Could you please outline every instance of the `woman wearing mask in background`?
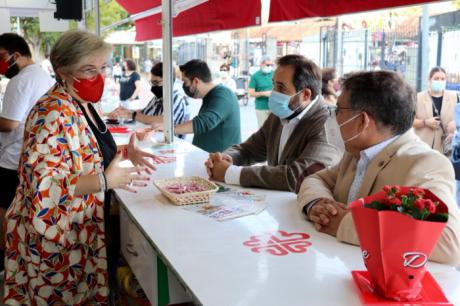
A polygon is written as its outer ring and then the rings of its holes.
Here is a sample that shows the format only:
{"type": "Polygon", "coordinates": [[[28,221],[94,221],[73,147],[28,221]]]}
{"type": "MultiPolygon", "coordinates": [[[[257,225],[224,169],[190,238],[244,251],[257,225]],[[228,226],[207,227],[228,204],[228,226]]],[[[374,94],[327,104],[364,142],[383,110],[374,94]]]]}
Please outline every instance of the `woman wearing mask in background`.
{"type": "Polygon", "coordinates": [[[236,93],[236,89],[237,89],[235,80],[230,76],[230,66],[226,64],[222,64],[220,67],[220,70],[218,74],[218,82],[229,88],[232,92],[236,93]]]}
{"type": "Polygon", "coordinates": [[[454,92],[446,90],[446,73],[444,69],[440,67],[434,67],[429,74],[429,80],[428,84],[429,88],[425,91],[418,93],[417,98],[416,118],[413,125],[416,133],[421,139],[431,147],[439,152],[444,153],[443,143],[443,139],[451,136],[455,131],[454,112],[454,108],[457,102],[457,96],[454,92]]]}
{"type": "MultiPolygon", "coordinates": [[[[162,61],[152,66],[150,79],[151,91],[154,95],[152,99],[144,109],[138,110],[130,110],[121,106],[109,114],[109,118],[114,119],[120,118],[136,120],[137,121],[146,124],[157,124],[163,122],[163,81],[162,74],[163,76],[162,61]]],[[[188,108],[188,103],[187,98],[182,88],[182,84],[179,80],[175,79],[173,86],[173,119],[174,125],[182,124],[190,119],[190,112],[188,108]]]]}
{"type": "Polygon", "coordinates": [[[338,82],[335,68],[326,68],[322,69],[322,87],[321,92],[325,102],[328,104],[332,105],[336,105],[337,103],[337,95],[336,88],[338,84],[338,82]]]}
{"type": "Polygon", "coordinates": [[[58,82],[37,103],[30,112],[26,122],[19,172],[19,186],[14,200],[7,213],[7,241],[6,246],[4,303],[10,305],[107,305],[109,293],[108,260],[110,265],[117,253],[106,251],[107,216],[109,209],[109,189],[120,188],[135,192],[134,186],[145,186],[149,177],[140,173],[155,168],[145,159],[153,156],[138,149],[133,135],[128,145],[118,148],[109,132],[93,106],[101,98],[104,86],[104,71],[111,47],[100,38],[87,32],[69,30],[58,39],[51,52],[51,60],[58,82]],[[135,167],[122,168],[118,165],[123,158],[129,158],[135,167]]]}

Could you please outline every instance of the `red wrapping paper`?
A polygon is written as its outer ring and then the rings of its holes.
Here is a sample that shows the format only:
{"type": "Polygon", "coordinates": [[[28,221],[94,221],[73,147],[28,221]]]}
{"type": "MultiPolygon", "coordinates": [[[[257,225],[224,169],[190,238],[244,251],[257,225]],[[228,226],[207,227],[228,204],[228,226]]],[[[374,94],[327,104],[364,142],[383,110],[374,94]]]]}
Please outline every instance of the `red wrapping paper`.
{"type": "MultiPolygon", "coordinates": [[[[446,224],[445,222],[421,221],[395,211],[379,211],[375,209],[365,208],[363,204],[368,204],[374,201],[381,201],[387,194],[383,191],[350,203],[352,215],[359,239],[365,265],[379,294],[387,298],[398,301],[419,301],[422,288],[421,282],[426,272],[426,263],[432,251],[446,224]]],[[[447,207],[433,194],[426,189],[425,198],[440,202],[436,209],[436,213],[447,212],[447,207]]],[[[402,187],[403,193],[411,187],[402,187]]]]}

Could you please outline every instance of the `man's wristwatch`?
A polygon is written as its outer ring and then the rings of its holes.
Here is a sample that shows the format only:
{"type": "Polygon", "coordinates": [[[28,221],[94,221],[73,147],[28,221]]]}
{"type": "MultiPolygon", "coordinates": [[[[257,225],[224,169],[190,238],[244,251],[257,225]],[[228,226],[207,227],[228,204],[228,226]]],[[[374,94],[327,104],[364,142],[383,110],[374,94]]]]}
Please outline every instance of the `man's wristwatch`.
{"type": "Polygon", "coordinates": [[[137,112],[138,111],[133,111],[132,114],[132,120],[135,121],[136,120],[137,112]]]}

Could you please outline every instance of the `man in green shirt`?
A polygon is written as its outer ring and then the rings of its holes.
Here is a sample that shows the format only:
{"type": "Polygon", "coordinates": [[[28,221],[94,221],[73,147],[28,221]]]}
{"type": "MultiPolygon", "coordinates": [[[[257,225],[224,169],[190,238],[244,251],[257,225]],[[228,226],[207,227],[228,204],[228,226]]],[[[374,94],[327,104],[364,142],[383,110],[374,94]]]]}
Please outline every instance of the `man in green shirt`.
{"type": "Polygon", "coordinates": [[[221,84],[217,85],[212,82],[211,73],[209,67],[204,61],[198,60],[192,60],[179,67],[182,73],[183,87],[185,93],[191,98],[202,99],[202,105],[197,116],[191,120],[175,126],[175,134],[194,134],[192,143],[196,146],[208,152],[221,152],[232,145],[241,143],[240,111],[236,95],[229,89],[221,84]]]}
{"type": "Polygon", "coordinates": [[[274,67],[273,62],[268,56],[262,59],[260,66],[260,70],[258,71],[251,77],[248,90],[250,97],[255,97],[255,106],[258,124],[259,128],[260,128],[268,117],[270,113],[268,105],[268,98],[270,95],[273,87],[272,83],[272,79],[274,67]]]}

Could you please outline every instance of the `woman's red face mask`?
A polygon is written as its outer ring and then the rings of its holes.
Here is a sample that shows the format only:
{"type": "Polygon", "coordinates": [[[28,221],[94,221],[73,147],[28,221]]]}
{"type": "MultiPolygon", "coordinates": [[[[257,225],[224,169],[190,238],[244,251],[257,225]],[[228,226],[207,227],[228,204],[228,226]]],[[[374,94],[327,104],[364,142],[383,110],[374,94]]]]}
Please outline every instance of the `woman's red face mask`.
{"type": "Polygon", "coordinates": [[[84,99],[83,100],[95,103],[99,102],[103,94],[105,80],[102,74],[100,73],[93,79],[80,79],[74,78],[73,88],[80,98],[84,99]]]}

